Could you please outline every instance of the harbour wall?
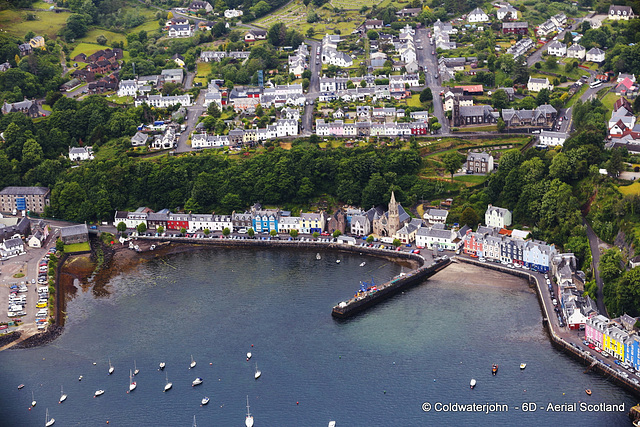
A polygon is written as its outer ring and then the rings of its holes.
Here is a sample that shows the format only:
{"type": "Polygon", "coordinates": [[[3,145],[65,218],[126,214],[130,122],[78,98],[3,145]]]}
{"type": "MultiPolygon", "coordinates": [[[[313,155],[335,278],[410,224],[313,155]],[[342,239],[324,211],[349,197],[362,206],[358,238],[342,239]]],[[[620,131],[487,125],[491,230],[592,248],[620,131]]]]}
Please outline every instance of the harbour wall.
{"type": "Polygon", "coordinates": [[[363,296],[354,297],[333,307],[332,316],[340,319],[344,319],[354,315],[374,305],[387,299],[393,295],[403,290],[422,282],[427,278],[433,275],[450,264],[451,260],[447,258],[446,260],[440,260],[429,266],[423,266],[406,274],[407,275],[397,277],[382,285],[377,287],[377,291],[368,293],[363,296]]]}
{"type": "Polygon", "coordinates": [[[571,343],[559,336],[553,323],[549,320],[554,316],[553,309],[548,307],[543,297],[540,281],[537,276],[526,271],[513,269],[492,263],[486,262],[484,263],[466,258],[456,257],[453,259],[458,262],[462,262],[516,276],[527,280],[530,285],[534,285],[543,316],[543,324],[546,328],[548,335],[553,346],[588,367],[585,373],[591,369],[597,371],[607,379],[614,381],[618,385],[630,392],[635,396],[640,398],[640,386],[619,374],[611,367],[606,366],[605,364],[597,361],[589,352],[581,350],[575,343],[571,343]]]}

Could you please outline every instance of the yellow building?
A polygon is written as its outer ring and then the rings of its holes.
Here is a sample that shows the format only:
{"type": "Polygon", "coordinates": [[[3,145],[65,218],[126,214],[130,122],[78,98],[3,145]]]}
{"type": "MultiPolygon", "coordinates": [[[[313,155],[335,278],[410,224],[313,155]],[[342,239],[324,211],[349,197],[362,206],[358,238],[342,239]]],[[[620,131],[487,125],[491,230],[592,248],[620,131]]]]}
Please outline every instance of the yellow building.
{"type": "Polygon", "coordinates": [[[623,362],[625,361],[624,341],[628,338],[628,334],[620,329],[614,326],[612,326],[604,331],[603,336],[603,350],[605,350],[611,354],[617,359],[623,362]]]}
{"type": "Polygon", "coordinates": [[[316,232],[320,233],[324,231],[326,219],[324,213],[301,213],[300,218],[300,232],[304,234],[312,234],[316,232]]]}
{"type": "Polygon", "coordinates": [[[29,43],[33,49],[37,48],[44,49],[45,47],[45,41],[44,37],[40,36],[36,36],[29,41],[29,43]]]}

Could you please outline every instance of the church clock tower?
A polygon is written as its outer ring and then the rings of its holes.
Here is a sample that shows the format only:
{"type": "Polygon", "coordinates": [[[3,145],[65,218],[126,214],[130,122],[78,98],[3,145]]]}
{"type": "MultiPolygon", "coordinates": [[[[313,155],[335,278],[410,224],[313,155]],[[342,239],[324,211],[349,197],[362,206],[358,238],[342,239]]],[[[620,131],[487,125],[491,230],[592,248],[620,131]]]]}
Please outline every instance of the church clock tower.
{"type": "Polygon", "coordinates": [[[392,190],[391,199],[389,204],[388,215],[388,236],[392,238],[400,228],[399,214],[398,205],[395,198],[394,192],[392,190]]]}

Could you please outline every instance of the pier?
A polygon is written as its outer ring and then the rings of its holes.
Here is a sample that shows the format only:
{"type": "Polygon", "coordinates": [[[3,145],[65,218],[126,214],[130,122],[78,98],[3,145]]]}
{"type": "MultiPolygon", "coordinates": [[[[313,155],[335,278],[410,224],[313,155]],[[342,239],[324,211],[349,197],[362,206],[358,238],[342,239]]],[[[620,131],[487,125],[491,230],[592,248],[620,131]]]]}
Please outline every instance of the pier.
{"type": "Polygon", "coordinates": [[[447,256],[436,259],[430,266],[425,265],[404,275],[398,276],[380,286],[377,286],[376,289],[361,293],[346,301],[344,301],[333,307],[332,316],[342,319],[349,317],[370,307],[409,287],[419,283],[443,269],[452,262],[447,256]]]}

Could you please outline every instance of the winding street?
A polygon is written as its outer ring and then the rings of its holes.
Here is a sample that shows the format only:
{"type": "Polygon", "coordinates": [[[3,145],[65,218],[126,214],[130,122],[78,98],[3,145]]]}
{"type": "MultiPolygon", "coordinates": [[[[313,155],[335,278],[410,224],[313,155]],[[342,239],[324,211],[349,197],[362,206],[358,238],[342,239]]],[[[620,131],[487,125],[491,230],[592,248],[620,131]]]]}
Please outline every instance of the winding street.
{"type": "Polygon", "coordinates": [[[585,219],[584,222],[587,228],[587,235],[589,242],[592,258],[592,266],[597,286],[596,301],[599,313],[600,314],[608,317],[608,316],[604,302],[603,289],[603,282],[600,276],[599,272],[600,252],[599,245],[601,242],[589,224],[585,219]]]}

